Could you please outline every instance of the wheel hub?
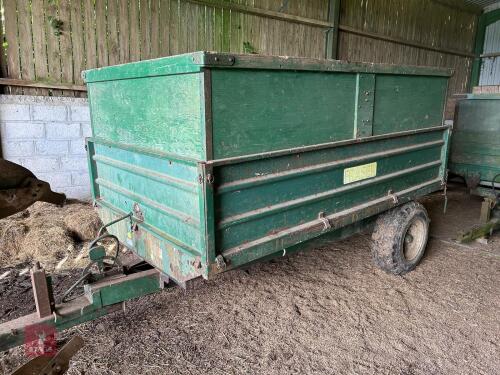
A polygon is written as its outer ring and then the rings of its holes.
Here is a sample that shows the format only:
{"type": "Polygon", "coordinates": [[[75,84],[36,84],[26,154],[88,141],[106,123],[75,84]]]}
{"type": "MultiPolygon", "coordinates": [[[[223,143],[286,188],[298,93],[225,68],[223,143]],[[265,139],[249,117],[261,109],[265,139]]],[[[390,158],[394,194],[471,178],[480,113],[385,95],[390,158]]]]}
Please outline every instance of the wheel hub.
{"type": "Polygon", "coordinates": [[[416,258],[421,252],[425,246],[426,226],[425,222],[419,218],[415,218],[410,224],[405,234],[403,248],[403,253],[406,260],[410,261],[416,258]]]}

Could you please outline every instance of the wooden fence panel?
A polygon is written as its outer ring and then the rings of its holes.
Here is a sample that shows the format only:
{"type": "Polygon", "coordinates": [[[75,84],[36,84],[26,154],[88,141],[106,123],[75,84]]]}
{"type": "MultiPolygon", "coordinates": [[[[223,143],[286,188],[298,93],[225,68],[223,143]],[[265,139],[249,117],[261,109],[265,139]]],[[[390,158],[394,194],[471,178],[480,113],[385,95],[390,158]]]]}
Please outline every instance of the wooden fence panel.
{"type": "MultiPolygon", "coordinates": [[[[333,26],[328,21],[328,0],[75,0],[0,0],[3,6],[5,19],[6,59],[1,59],[3,72],[7,72],[8,78],[59,84],[55,89],[10,87],[7,92],[64,95],[81,95],[71,91],[71,84],[82,85],[81,71],[91,68],[200,50],[325,58],[326,54],[327,31],[333,26]]],[[[347,60],[450,67],[457,70],[450,87],[452,93],[465,91],[468,85],[477,17],[476,13],[446,5],[440,0],[342,0],[338,52],[339,58],[347,60]]]]}
{"type": "Polygon", "coordinates": [[[354,61],[369,61],[387,63],[446,67],[455,69],[455,73],[450,83],[450,94],[466,92],[468,88],[472,57],[476,25],[478,19],[476,14],[453,8],[431,0],[379,0],[375,1],[353,0],[341,0],[341,30],[339,38],[339,58],[354,61]],[[436,51],[405,44],[352,33],[346,27],[415,44],[437,49],[436,51]],[[461,52],[462,56],[456,54],[461,52]]]}

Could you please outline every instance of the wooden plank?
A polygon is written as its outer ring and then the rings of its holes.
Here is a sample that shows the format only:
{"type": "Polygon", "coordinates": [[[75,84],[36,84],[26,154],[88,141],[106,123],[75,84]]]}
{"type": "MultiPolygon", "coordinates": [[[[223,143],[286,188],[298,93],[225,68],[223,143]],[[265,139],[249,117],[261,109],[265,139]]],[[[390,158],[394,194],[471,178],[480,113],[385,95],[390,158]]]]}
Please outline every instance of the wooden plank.
{"type": "Polygon", "coordinates": [[[106,17],[106,0],[102,0],[100,1],[96,1],[95,6],[96,29],[97,51],[97,55],[98,67],[109,66],[107,43],[106,17]]]}
{"type": "Polygon", "coordinates": [[[340,0],[329,0],[328,15],[328,21],[334,25],[328,32],[326,40],[326,50],[325,52],[326,58],[335,59],[337,58],[338,42],[338,34],[339,32],[338,27],[340,16],[340,0]]]}
{"type": "Polygon", "coordinates": [[[129,27],[130,31],[130,61],[139,61],[141,57],[140,44],[140,34],[136,31],[140,30],[139,25],[140,25],[139,18],[139,4],[138,0],[130,0],[129,5],[129,10],[130,22],[129,27]]]}
{"type": "Polygon", "coordinates": [[[74,82],[79,84],[83,84],[83,80],[81,76],[81,72],[85,69],[85,50],[84,46],[85,42],[84,37],[84,30],[82,12],[82,0],[72,0],[71,5],[71,32],[73,51],[73,60],[74,78],[74,82]]]}
{"type": "Polygon", "coordinates": [[[65,90],[78,91],[87,91],[86,86],[82,85],[78,85],[67,83],[69,84],[63,83],[55,83],[35,81],[31,81],[19,79],[4,78],[0,78],[0,85],[4,85],[20,87],[40,88],[49,89],[65,90]]]}
{"type": "Polygon", "coordinates": [[[231,8],[223,8],[222,11],[222,51],[227,52],[231,51],[231,41],[232,37],[231,32],[231,8]]]}
{"type": "Polygon", "coordinates": [[[179,53],[179,12],[180,0],[171,0],[170,7],[170,30],[169,41],[170,55],[174,55],[179,53]]]}
{"type": "MultiPolygon", "coordinates": [[[[241,38],[241,13],[236,11],[230,11],[230,31],[231,37],[229,50],[232,52],[239,53],[242,51],[241,38]]],[[[241,4],[236,0],[230,0],[234,4],[241,4]]]]}
{"type": "MultiPolygon", "coordinates": [[[[34,47],[33,44],[31,18],[31,3],[27,0],[18,0],[17,6],[18,16],[18,29],[20,45],[20,63],[21,77],[22,79],[33,80],[35,79],[35,68],[33,54],[34,47]]],[[[37,95],[37,89],[23,89],[24,94],[31,95],[37,95]]]]}
{"type": "Polygon", "coordinates": [[[222,51],[223,30],[222,25],[222,16],[223,10],[220,8],[212,8],[214,13],[214,51],[222,51]]]}
{"type": "Polygon", "coordinates": [[[317,20],[305,17],[297,16],[270,10],[251,7],[246,5],[237,4],[226,2],[216,2],[216,0],[180,0],[203,5],[205,5],[229,11],[235,11],[244,13],[257,15],[274,19],[282,20],[290,22],[301,23],[313,26],[328,28],[333,26],[331,23],[317,20]]]}
{"type": "Polygon", "coordinates": [[[160,56],[170,56],[170,6],[171,0],[164,0],[160,2],[159,30],[160,38],[160,56]]]}
{"type": "Polygon", "coordinates": [[[98,66],[97,55],[97,45],[95,19],[95,13],[94,2],[85,0],[83,1],[84,15],[84,22],[83,27],[84,31],[83,33],[85,41],[85,50],[86,62],[85,66],[87,70],[98,66]]]}
{"type": "MultiPolygon", "coordinates": [[[[73,71],[73,50],[71,36],[71,11],[69,2],[65,1],[59,1],[59,18],[62,22],[62,29],[60,35],[60,43],[61,65],[61,81],[72,83],[74,82],[73,71]]],[[[62,94],[66,96],[72,96],[72,92],[63,92],[62,94]]]]}
{"type": "Polygon", "coordinates": [[[186,3],[186,15],[185,24],[190,26],[186,31],[187,47],[186,52],[194,52],[197,50],[198,38],[198,30],[199,26],[198,19],[198,5],[194,4],[186,3]]]}
{"type": "Polygon", "coordinates": [[[151,55],[151,58],[156,58],[161,56],[160,51],[160,25],[159,21],[160,13],[160,5],[159,0],[151,0],[150,6],[151,14],[151,21],[150,19],[151,27],[151,47],[150,51],[151,55]]]}
{"type": "Polygon", "coordinates": [[[129,35],[130,31],[129,20],[129,8],[127,0],[118,0],[118,6],[119,14],[118,12],[119,34],[119,63],[124,63],[130,61],[130,54],[129,35]]]}
{"type": "Polygon", "coordinates": [[[140,42],[141,56],[141,60],[149,59],[151,56],[151,26],[150,19],[151,21],[150,4],[150,0],[140,0],[140,36],[141,34],[140,42]]]}
{"type": "MultiPolygon", "coordinates": [[[[297,51],[296,56],[299,57],[307,57],[306,53],[305,52],[305,44],[304,42],[305,38],[306,28],[310,28],[307,26],[302,24],[298,24],[297,39],[298,37],[297,44],[297,51]]],[[[302,14],[302,12],[304,8],[304,4],[301,2],[298,9],[299,14],[302,14]]]]}
{"type": "Polygon", "coordinates": [[[207,45],[206,22],[206,7],[204,6],[197,6],[198,10],[197,15],[198,32],[197,41],[195,48],[196,51],[204,50],[208,50],[207,45]]]}
{"type": "MultiPolygon", "coordinates": [[[[50,20],[58,20],[58,11],[57,6],[52,0],[44,0],[44,4],[46,19],[47,20],[45,29],[46,35],[48,68],[49,72],[49,80],[53,83],[57,83],[61,82],[61,59],[59,45],[59,36],[57,35],[57,31],[51,24],[50,20]]],[[[52,90],[52,94],[56,96],[62,95],[62,91],[58,90],[52,90]]]]}
{"type": "Polygon", "coordinates": [[[190,26],[187,21],[188,13],[188,7],[186,1],[180,0],[179,3],[179,11],[178,16],[179,28],[179,32],[178,36],[179,40],[179,53],[186,53],[188,46],[188,36],[190,33],[190,26]]]}
{"type": "Polygon", "coordinates": [[[119,47],[118,32],[118,27],[119,13],[117,5],[117,0],[108,0],[107,9],[107,38],[108,61],[109,65],[115,65],[119,63],[120,59],[119,47]]]}
{"type": "MultiPolygon", "coordinates": [[[[33,17],[32,18],[33,41],[35,69],[35,76],[37,80],[44,79],[48,79],[49,75],[47,63],[47,55],[45,31],[44,23],[46,22],[43,4],[43,0],[32,0],[31,4],[33,17]]],[[[49,91],[45,89],[38,89],[38,95],[48,95],[49,91]]]]}
{"type": "MultiPolygon", "coordinates": [[[[19,58],[19,43],[17,31],[17,15],[16,0],[8,0],[4,2],[5,35],[7,43],[7,61],[8,77],[17,79],[21,78],[19,58]]],[[[9,88],[9,93],[14,94],[22,93],[22,89],[15,87],[9,88]]]]}
{"type": "Polygon", "coordinates": [[[205,12],[206,16],[205,25],[205,33],[206,37],[205,42],[206,50],[215,50],[214,43],[214,23],[215,17],[214,8],[205,6],[205,12]]]}

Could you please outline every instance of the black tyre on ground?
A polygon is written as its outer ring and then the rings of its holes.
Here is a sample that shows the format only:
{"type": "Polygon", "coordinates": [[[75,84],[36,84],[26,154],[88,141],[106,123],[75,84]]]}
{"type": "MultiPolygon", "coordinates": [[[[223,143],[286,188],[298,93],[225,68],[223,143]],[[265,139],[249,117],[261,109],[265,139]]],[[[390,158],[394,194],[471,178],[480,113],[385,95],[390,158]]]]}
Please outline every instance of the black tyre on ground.
{"type": "Polygon", "coordinates": [[[428,239],[430,221],[426,210],[420,203],[412,201],[381,214],[377,219],[372,236],[372,253],[375,264],[380,268],[386,272],[398,275],[402,275],[412,270],[418,265],[424,254],[428,239]]]}

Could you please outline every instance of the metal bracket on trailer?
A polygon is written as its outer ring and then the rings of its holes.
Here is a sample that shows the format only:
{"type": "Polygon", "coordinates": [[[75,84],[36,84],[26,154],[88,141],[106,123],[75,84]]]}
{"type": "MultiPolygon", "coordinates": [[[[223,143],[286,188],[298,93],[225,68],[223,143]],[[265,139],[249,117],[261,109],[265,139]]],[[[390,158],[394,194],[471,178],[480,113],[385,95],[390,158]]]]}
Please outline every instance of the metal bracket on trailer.
{"type": "Polygon", "coordinates": [[[324,230],[327,230],[332,228],[331,224],[328,218],[326,217],[324,212],[320,212],[318,215],[318,220],[319,220],[323,223],[324,227],[324,230]]]}

